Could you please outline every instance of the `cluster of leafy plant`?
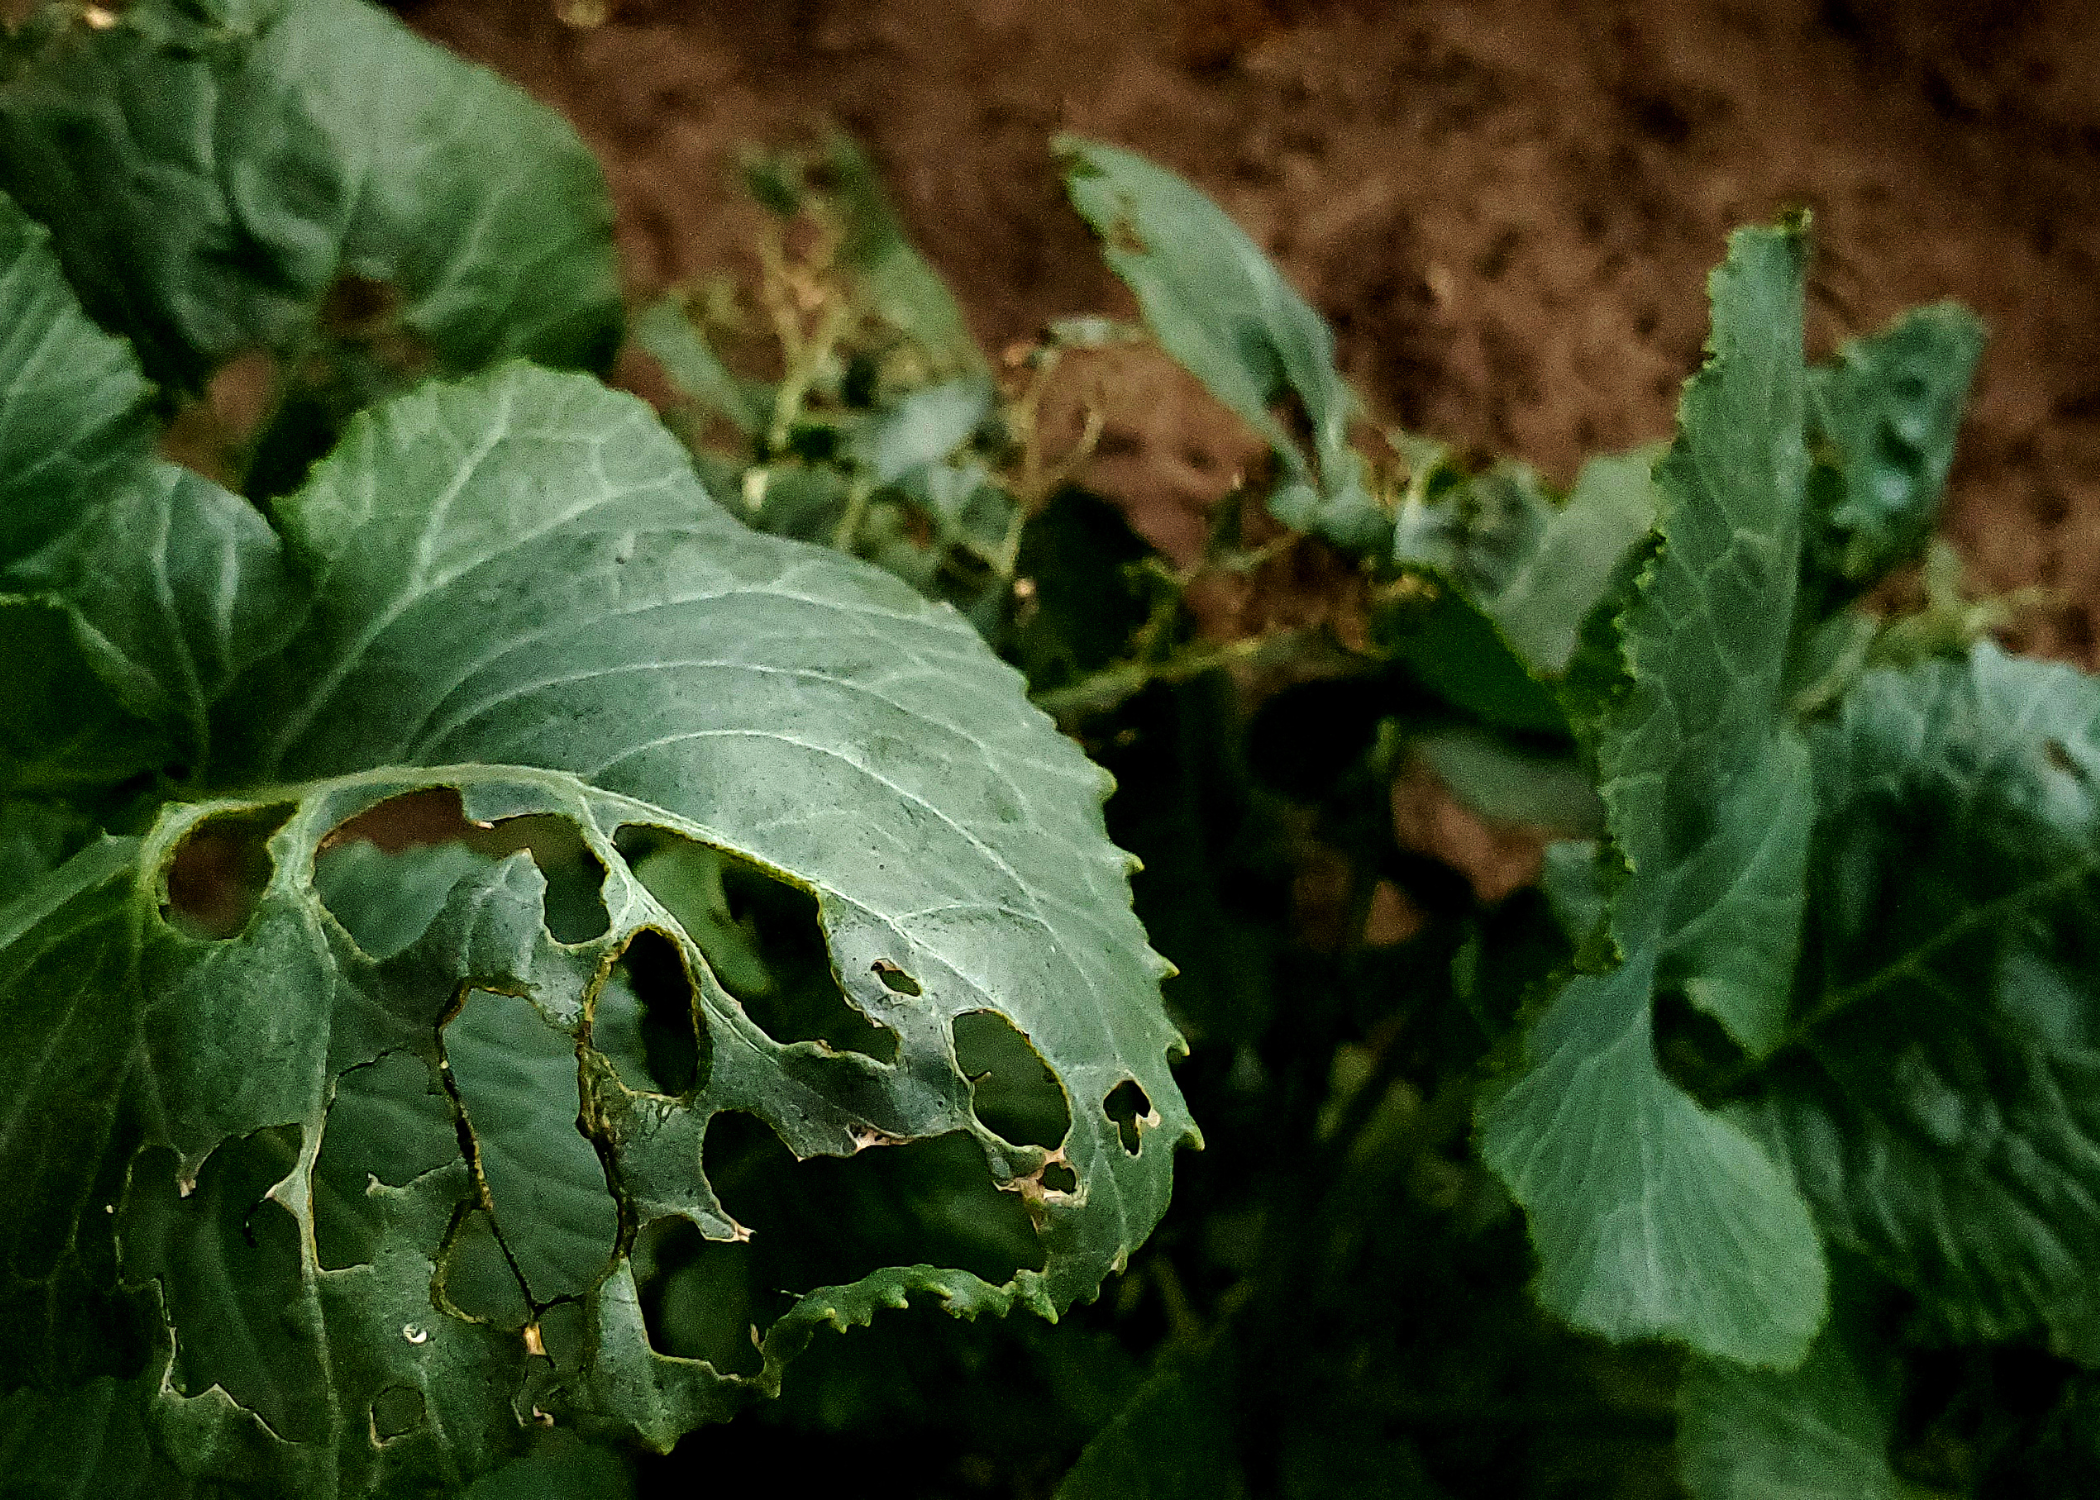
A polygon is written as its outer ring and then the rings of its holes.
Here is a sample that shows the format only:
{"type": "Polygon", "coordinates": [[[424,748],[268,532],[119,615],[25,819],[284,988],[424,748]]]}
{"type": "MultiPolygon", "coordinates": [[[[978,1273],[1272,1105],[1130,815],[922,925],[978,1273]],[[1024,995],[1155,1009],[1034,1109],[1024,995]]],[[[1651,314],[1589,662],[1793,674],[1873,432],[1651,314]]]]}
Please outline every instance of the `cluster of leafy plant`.
{"type": "Polygon", "coordinates": [[[712,501],[647,407],[593,379],[622,337],[608,205],[595,165],[558,119],[354,0],[140,4],[121,13],[53,7],[9,36],[0,99],[0,555],[5,557],[5,917],[0,919],[0,1154],[14,1205],[1,1239],[0,1489],[11,1494],[364,1494],[600,1492],[621,1467],[575,1439],[669,1445],[770,1388],[811,1331],[929,1298],[966,1317],[1019,1304],[1053,1317],[1119,1266],[1165,1208],[1174,1146],[1195,1136],[1166,1064],[1179,1047],[1100,807],[1107,783],[961,619],[868,565],[749,530],[712,501]],[[259,351],[277,371],[274,407],[239,462],[246,496],[154,456],[158,421],[233,355],[259,351]],[[671,1261],[706,1286],[704,1328],[671,1310],[677,1355],[651,1343],[671,1261]],[[342,326],[346,288],[365,305],[363,327],[342,326]]]}
{"type": "Polygon", "coordinates": [[[895,1494],[1887,1496],[2083,1493],[2100,1469],[2100,1065],[2089,954],[2100,887],[2100,690],[2080,671],[2003,655],[1944,550],[1927,557],[1925,611],[1885,619],[1880,585],[1926,551],[1981,333],[1959,308],[1930,307],[1812,364],[1802,346],[1803,224],[1739,231],[1712,283],[1714,335],[1669,447],[1595,459],[1567,492],[1368,421],[1320,320],[1221,211],[1172,174],[1114,147],[1061,139],[1068,188],[1144,323],[1069,322],[995,368],[849,145],[751,159],[747,185],[774,214],[754,295],[720,282],[622,320],[603,183],[561,123],[354,0],[142,0],[120,13],[57,5],[8,36],[0,80],[0,736],[0,1158],[18,1195],[0,1259],[0,1493],[612,1494],[639,1443],[644,1488],[836,1465],[835,1483],[895,1494]],[[1071,452],[1046,452],[1036,402],[1075,347],[1152,341],[1271,447],[1193,569],[1167,564],[1075,481],[1104,410],[1071,452]],[[1426,765],[1481,818],[1555,831],[1539,885],[1494,902],[1394,835],[1392,784],[1426,765]],[[1362,605],[1350,628],[1207,638],[1187,602],[1204,573],[1253,573],[1282,555],[1319,558],[1362,605]],[[236,357],[270,370],[267,414],[215,457],[230,489],[153,456],[156,429],[236,357]],[[596,382],[627,331],[672,379],[674,429],[596,382]],[[1316,938],[1299,891],[1309,845],[1342,860],[1341,939],[1316,938]],[[1369,930],[1389,886],[1423,919],[1404,941],[1369,930]],[[998,657],[1121,781],[1119,795],[1045,719],[998,657]]]}

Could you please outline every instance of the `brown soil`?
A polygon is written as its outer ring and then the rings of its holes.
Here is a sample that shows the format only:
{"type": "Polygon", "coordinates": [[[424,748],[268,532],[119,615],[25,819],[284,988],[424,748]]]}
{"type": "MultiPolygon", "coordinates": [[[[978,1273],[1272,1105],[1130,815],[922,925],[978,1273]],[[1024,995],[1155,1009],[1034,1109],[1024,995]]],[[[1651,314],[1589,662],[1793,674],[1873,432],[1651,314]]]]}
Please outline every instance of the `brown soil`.
{"type": "MultiPolygon", "coordinates": [[[[1663,434],[1704,335],[1703,278],[1730,227],[1805,202],[1820,229],[1811,336],[1820,346],[1878,326],[1908,304],[1954,296],[1980,311],[1994,330],[1953,481],[1946,527],[1991,590],[2038,582],[2058,590],[2058,605],[2028,618],[2016,645],[2100,664],[2100,57],[2089,7],[2067,0],[2018,7],[1981,0],[1686,0],[1679,4],[1514,0],[1393,6],[1332,0],[1160,0],[1048,5],[1027,0],[770,0],[738,6],[627,0],[429,0],[404,8],[420,30],[508,75],[569,114],[606,163],[635,292],[718,269],[753,275],[754,215],[733,182],[737,148],[799,137],[827,119],[854,133],[882,168],[905,220],[995,351],[1061,314],[1130,308],[1062,200],[1047,148],[1052,132],[1071,128],[1152,154],[1216,196],[1273,254],[1337,329],[1343,363],[1381,414],[1430,434],[1527,459],[1563,483],[1583,456],[1663,434]]],[[[1191,494],[1208,471],[1185,426],[1155,415],[1136,442],[1164,441],[1191,494]]]]}

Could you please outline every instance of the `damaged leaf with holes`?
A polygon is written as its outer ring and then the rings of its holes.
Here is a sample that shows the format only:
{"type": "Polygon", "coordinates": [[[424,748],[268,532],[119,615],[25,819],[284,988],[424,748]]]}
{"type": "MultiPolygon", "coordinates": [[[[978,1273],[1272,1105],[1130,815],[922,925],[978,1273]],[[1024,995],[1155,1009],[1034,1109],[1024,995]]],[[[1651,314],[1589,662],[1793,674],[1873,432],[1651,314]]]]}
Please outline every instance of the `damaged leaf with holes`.
{"type": "Polygon", "coordinates": [[[0,401],[0,485],[22,500],[0,578],[57,659],[16,675],[0,723],[32,756],[5,789],[11,886],[0,917],[0,1157],[18,1208],[0,1231],[0,1456],[9,1474],[121,1477],[112,1492],[407,1496],[566,1472],[562,1433],[662,1447],[770,1392],[811,1337],[914,1302],[972,1317],[1021,1307],[1055,1318],[1119,1267],[1165,1209],[1175,1148],[1196,1138],[1167,1066],[1180,1049],[1100,806],[1106,779],[1039,713],[966,623],[866,564],[746,529],[717,506],[646,408],[587,379],[517,365],[380,404],[271,512],[150,458],[135,441],[143,385],[124,345],[80,318],[48,240],[0,197],[0,328],[38,350],[42,374],[0,401]]]}

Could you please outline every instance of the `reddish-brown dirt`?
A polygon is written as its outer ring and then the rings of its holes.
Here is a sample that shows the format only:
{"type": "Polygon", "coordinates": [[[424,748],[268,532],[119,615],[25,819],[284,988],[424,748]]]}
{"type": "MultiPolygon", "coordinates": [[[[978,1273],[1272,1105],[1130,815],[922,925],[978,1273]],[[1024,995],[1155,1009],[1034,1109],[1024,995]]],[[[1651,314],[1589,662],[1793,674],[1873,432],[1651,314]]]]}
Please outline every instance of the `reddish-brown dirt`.
{"type": "MultiPolygon", "coordinates": [[[[621,241],[636,294],[713,270],[751,273],[754,216],[734,182],[735,151],[840,124],[869,148],[917,242],[952,282],[988,348],[1028,337],[1052,316],[1129,307],[1061,198],[1047,144],[1069,128],[1152,154],[1219,198],[1336,326],[1343,363],[1383,416],[1443,438],[1524,458],[1564,482],[1583,456],[1666,433],[1680,380],[1696,365],[1705,325],[1703,278],[1730,227],[1802,203],[1814,209],[1821,247],[1812,289],[1812,337],[1822,348],[1918,302],[1954,296],[1982,312],[1993,332],[1953,482],[1946,524],[1985,588],[2045,583],[2059,603],[2027,618],[2016,644],[2100,666],[2100,49],[2090,9],[2071,0],[2007,7],[1984,0],[1801,0],[1380,5],[1333,0],[1159,0],[1058,4],[1016,0],[767,0],[739,6],[648,0],[431,0],[403,8],[423,32],[506,74],[567,113],[603,158],[619,205],[621,241]]],[[[1167,459],[1189,469],[1187,431],[1155,420],[1179,446],[1167,459]]]]}

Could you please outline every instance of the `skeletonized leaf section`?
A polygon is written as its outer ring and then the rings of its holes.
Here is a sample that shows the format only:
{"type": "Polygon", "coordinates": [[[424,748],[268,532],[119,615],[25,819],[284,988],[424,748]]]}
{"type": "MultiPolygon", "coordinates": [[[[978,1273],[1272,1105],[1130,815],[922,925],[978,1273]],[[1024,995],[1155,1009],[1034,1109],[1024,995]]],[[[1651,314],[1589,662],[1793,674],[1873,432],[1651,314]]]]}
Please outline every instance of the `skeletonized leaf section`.
{"type": "MultiPolygon", "coordinates": [[[[972,1111],[972,1080],[952,1059],[949,1015],[934,1015],[928,1051],[902,1026],[897,1063],[765,1034],[615,842],[621,830],[647,826],[699,846],[711,835],[668,812],[546,770],[469,766],[430,772],[364,773],[287,789],[296,799],[171,806],[147,838],[92,845],[0,914],[0,1167],[20,1205],[0,1237],[0,1304],[12,1331],[0,1378],[64,1385],[112,1377],[148,1431],[178,1401],[207,1453],[226,1452],[300,1490],[333,1471],[347,1493],[387,1493],[380,1471],[455,1484],[506,1456],[522,1400],[661,1442],[740,1398],[732,1378],[770,1384],[814,1328],[933,1290],[960,1309],[1058,1306],[1065,1287],[1098,1278],[1099,1228],[1073,1209],[1079,1182],[1114,1200],[1114,1169],[1067,1150],[1065,1188],[1032,1192],[1048,1150],[998,1135],[972,1111]],[[736,1312],[729,1343],[672,1318],[664,1348],[710,1350],[710,1366],[653,1352],[645,1322],[696,1299],[736,1312]],[[547,906],[568,847],[593,879],[596,933],[569,933],[547,906]],[[537,1348],[563,1364],[560,1389],[533,1385],[537,1348]]],[[[1062,1100],[1049,1060],[1024,1046],[1037,1090],[1062,1100]]]]}

